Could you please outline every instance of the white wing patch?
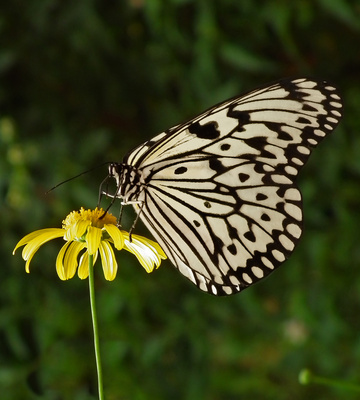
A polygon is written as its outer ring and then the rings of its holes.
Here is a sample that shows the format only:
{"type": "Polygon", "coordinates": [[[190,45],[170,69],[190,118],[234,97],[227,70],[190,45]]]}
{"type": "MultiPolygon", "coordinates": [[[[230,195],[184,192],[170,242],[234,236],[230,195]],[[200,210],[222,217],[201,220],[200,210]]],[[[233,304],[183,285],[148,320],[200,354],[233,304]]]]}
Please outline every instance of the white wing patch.
{"type": "Polygon", "coordinates": [[[176,126],[139,146],[127,155],[122,164],[112,164],[111,174],[116,178],[119,185],[118,196],[130,201],[142,202],[134,206],[140,217],[173,263],[181,273],[201,289],[215,295],[228,295],[238,292],[268,275],[290,256],[300,238],[302,231],[302,205],[301,194],[293,180],[306,162],[313,148],[336,127],[341,116],[341,99],[335,88],[327,83],[303,79],[281,81],[227,101],[211,108],[188,122],[176,126]]]}

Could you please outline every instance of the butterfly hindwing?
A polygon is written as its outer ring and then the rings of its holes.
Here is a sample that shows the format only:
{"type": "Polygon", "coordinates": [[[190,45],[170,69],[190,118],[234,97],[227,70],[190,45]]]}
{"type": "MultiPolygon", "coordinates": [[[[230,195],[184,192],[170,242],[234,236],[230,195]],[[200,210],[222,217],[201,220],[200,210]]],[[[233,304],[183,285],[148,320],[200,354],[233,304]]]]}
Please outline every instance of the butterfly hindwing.
{"type": "Polygon", "coordinates": [[[302,216],[300,192],[288,178],[280,185],[272,180],[273,167],[257,165],[249,162],[234,166],[221,173],[211,169],[212,161],[202,160],[196,162],[186,163],[188,175],[197,177],[190,183],[185,175],[182,179],[175,175],[169,178],[165,167],[166,177],[162,176],[160,171],[153,175],[147,187],[145,200],[141,215],[143,220],[174,264],[187,277],[204,290],[210,290],[215,294],[230,294],[233,290],[238,291],[267,275],[290,255],[300,237],[302,216]]]}
{"type": "Polygon", "coordinates": [[[303,79],[282,81],[227,101],[213,107],[191,120],[168,130],[130,152],[120,165],[130,167],[136,176],[136,187],[128,178],[123,181],[118,177],[117,182],[130,190],[121,192],[125,202],[138,201],[134,206],[140,217],[176,267],[184,275],[201,289],[215,295],[228,295],[239,291],[268,275],[292,253],[302,233],[302,209],[301,194],[293,180],[308,158],[312,150],[337,124],[341,116],[341,100],[335,88],[327,83],[303,79]]]}

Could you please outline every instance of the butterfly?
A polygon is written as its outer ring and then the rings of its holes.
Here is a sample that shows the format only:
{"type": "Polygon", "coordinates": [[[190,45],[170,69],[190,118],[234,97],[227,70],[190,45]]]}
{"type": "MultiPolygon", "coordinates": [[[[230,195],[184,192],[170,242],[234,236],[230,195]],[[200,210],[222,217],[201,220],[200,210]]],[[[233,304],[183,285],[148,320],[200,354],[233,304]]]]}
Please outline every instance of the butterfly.
{"type": "Polygon", "coordinates": [[[215,105],[191,120],[173,127],[135,148],[126,155],[122,163],[110,163],[108,177],[115,178],[117,187],[116,193],[110,196],[121,198],[123,205],[132,204],[136,212],[177,269],[200,289],[213,295],[229,295],[239,292],[267,276],[288,258],[299,241],[302,231],[302,196],[295,182],[296,177],[310,155],[313,148],[337,126],[341,117],[342,105],[341,98],[336,88],[327,82],[302,78],[298,79],[285,79],[215,105]]]}

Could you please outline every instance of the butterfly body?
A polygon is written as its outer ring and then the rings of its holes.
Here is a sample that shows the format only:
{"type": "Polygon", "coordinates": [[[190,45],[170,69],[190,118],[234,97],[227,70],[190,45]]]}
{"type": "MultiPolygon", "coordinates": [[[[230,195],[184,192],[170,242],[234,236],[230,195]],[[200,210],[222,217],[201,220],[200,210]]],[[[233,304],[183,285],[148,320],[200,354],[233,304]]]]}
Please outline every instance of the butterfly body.
{"type": "Polygon", "coordinates": [[[214,295],[227,295],[236,293],[265,277],[290,256],[300,238],[302,231],[302,198],[294,180],[315,146],[336,126],[341,116],[341,100],[335,88],[327,83],[303,79],[281,81],[224,102],[211,108],[188,122],[175,126],[132,150],[121,163],[111,163],[108,174],[116,179],[118,189],[115,196],[123,199],[123,204],[132,204],[145,224],[178,270],[201,289],[214,295]]]}

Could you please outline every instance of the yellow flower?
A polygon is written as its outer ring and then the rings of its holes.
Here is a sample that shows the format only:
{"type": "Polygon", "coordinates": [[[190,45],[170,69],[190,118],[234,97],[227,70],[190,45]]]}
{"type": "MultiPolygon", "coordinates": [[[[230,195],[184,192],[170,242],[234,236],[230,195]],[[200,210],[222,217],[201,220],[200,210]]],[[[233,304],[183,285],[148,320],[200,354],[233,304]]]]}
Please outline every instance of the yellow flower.
{"type": "Polygon", "coordinates": [[[82,208],[78,211],[72,211],[63,222],[62,228],[52,228],[37,230],[27,235],[17,243],[13,253],[20,247],[25,245],[21,256],[26,262],[25,268],[27,273],[31,272],[29,268],[32,258],[41,245],[53,239],[63,237],[66,242],[58,254],[56,261],[56,268],[59,278],[63,280],[71,279],[75,274],[77,268],[80,279],[85,279],[89,276],[88,258],[91,254],[94,258],[94,265],[99,253],[105,277],[108,281],[115,279],[118,267],[112,245],[118,250],[124,249],[134,254],[148,273],[159,267],[162,259],[166,259],[166,255],[157,243],[139,235],[132,235],[130,240],[129,233],[118,228],[116,218],[109,213],[104,214],[104,209],[86,210],[82,208]],[[77,257],[82,252],[79,262],[77,257]]]}

